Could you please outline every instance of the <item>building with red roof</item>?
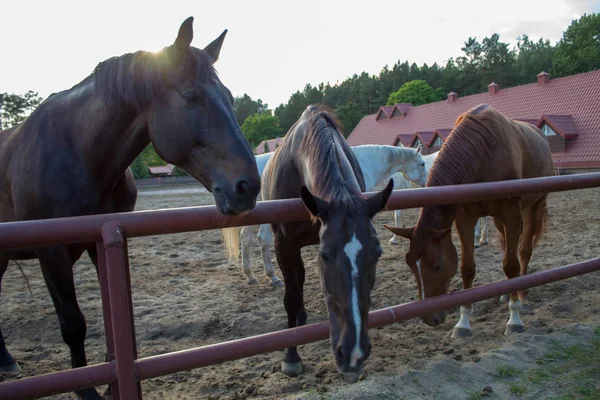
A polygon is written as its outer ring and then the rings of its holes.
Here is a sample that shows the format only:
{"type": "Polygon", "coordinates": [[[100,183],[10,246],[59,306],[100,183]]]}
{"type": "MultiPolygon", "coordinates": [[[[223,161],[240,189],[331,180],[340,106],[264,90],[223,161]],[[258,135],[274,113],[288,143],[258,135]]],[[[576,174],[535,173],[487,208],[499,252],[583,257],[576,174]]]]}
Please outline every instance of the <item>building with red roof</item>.
{"type": "Polygon", "coordinates": [[[376,144],[415,147],[422,146],[424,155],[437,151],[450,133],[456,119],[459,115],[471,108],[484,103],[489,105],[508,117],[527,122],[538,127],[547,138],[554,159],[555,167],[559,170],[581,171],[600,170],[600,70],[554,79],[546,71],[538,74],[536,83],[503,89],[496,83],[492,82],[488,87],[488,92],[464,97],[453,92],[449,93],[446,100],[414,107],[406,103],[380,107],[377,113],[363,117],[347,139],[351,146],[369,144],[376,144]]]}
{"type": "Polygon", "coordinates": [[[267,140],[265,141],[261,141],[259,145],[255,148],[255,154],[257,155],[262,154],[273,151],[280,145],[283,140],[283,138],[276,138],[274,139],[267,140]],[[265,144],[266,144],[268,151],[265,151],[265,144]]]}

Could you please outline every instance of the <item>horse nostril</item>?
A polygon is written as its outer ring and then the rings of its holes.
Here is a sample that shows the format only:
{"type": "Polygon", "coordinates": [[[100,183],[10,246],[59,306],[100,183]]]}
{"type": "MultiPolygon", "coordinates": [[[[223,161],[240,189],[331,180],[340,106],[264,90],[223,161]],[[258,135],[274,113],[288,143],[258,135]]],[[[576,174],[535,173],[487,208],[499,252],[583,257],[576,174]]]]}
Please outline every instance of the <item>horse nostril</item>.
{"type": "Polygon", "coordinates": [[[216,188],[215,186],[213,190],[214,192],[215,193],[221,193],[222,189],[220,187],[216,186],[216,188]]]}
{"type": "Polygon", "coordinates": [[[248,182],[244,179],[237,181],[235,188],[236,190],[236,194],[243,196],[249,193],[249,186],[248,182]]]}

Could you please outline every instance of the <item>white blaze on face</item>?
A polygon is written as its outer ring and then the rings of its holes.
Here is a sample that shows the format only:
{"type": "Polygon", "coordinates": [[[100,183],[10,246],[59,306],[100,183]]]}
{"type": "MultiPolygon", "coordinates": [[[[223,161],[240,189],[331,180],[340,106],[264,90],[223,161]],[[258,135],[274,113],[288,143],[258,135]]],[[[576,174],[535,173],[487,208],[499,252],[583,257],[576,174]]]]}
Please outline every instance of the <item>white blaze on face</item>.
{"type": "Polygon", "coordinates": [[[358,293],[357,291],[358,277],[357,256],[362,247],[361,243],[354,234],[351,240],[344,246],[344,251],[350,262],[351,266],[351,276],[352,282],[351,299],[352,311],[355,325],[356,339],[355,345],[351,354],[351,358],[350,367],[355,367],[360,359],[362,359],[364,355],[360,348],[361,316],[358,301],[358,293]]]}
{"type": "Polygon", "coordinates": [[[421,299],[425,299],[424,287],[423,282],[421,270],[421,261],[419,258],[416,262],[417,272],[418,270],[418,275],[420,283],[420,287],[419,292],[420,290],[421,299]]]}

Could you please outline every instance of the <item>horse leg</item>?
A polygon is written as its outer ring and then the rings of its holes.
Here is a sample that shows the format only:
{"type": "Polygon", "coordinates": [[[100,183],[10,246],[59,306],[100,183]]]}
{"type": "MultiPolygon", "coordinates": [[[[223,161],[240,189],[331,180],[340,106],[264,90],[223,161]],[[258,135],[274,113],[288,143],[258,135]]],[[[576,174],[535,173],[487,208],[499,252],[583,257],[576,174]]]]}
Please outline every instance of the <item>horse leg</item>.
{"type": "MultiPolygon", "coordinates": [[[[305,275],[304,266],[301,256],[301,250],[285,239],[279,234],[275,234],[274,245],[278,264],[282,272],[285,284],[284,305],[288,318],[288,328],[305,325],[307,318],[303,300],[303,287],[305,275]]],[[[286,349],[284,358],[282,362],[281,369],[284,374],[293,377],[297,376],[302,373],[302,366],[301,359],[297,351],[297,347],[292,347],[286,349]]]]}
{"type": "Polygon", "coordinates": [[[487,216],[485,216],[480,219],[481,221],[481,232],[480,236],[479,245],[482,246],[486,244],[488,244],[488,239],[487,216]]]}
{"type": "MultiPolygon", "coordinates": [[[[528,274],[528,265],[532,255],[534,237],[539,227],[540,222],[539,217],[540,207],[543,207],[545,202],[545,198],[537,201],[530,209],[524,211],[523,216],[523,232],[521,241],[520,252],[519,250],[521,263],[520,274],[523,276],[528,274]]],[[[523,307],[528,307],[527,294],[527,290],[523,290],[518,292],[520,300],[521,300],[523,307]]]]}
{"type": "MultiPolygon", "coordinates": [[[[85,319],[79,307],[76,296],[73,275],[73,266],[74,262],[65,246],[53,247],[36,250],[44,278],[57,313],[63,339],[70,349],[72,368],[87,366],[84,343],[87,329],[85,319]]],[[[102,398],[94,388],[88,388],[77,392],[82,399],[88,400],[92,399],[97,400],[102,398]]]]}
{"type": "MultiPolygon", "coordinates": [[[[520,201],[516,201],[505,209],[501,218],[504,226],[505,247],[504,251],[503,268],[506,278],[510,279],[520,275],[520,264],[518,256],[519,247],[519,243],[522,231],[523,223],[520,207],[520,201]]],[[[505,336],[514,333],[523,332],[525,329],[520,316],[522,305],[517,292],[511,292],[509,303],[510,317],[506,325],[505,336]]]]}
{"type": "Polygon", "coordinates": [[[253,226],[244,226],[240,233],[241,239],[242,261],[242,273],[246,276],[248,285],[258,284],[258,280],[253,276],[251,268],[251,261],[250,252],[251,240],[256,226],[252,225],[253,226]]]}
{"type": "MultiPolygon", "coordinates": [[[[503,250],[504,252],[504,247],[506,242],[505,235],[505,231],[504,226],[502,222],[499,218],[495,217],[493,217],[494,223],[499,233],[501,238],[501,242],[503,250]]],[[[500,302],[503,303],[507,303],[509,300],[509,294],[505,294],[500,296],[500,302]]]]}
{"type": "MultiPolygon", "coordinates": [[[[6,347],[5,341],[0,330],[0,372],[11,372],[18,371],[19,368],[15,358],[11,354],[6,347]]],[[[1,292],[1,284],[2,278],[8,266],[9,261],[8,259],[0,258],[0,294],[1,292]]]]}
{"type": "Polygon", "coordinates": [[[480,218],[478,218],[474,228],[474,247],[477,248],[479,247],[479,243],[478,239],[480,238],[481,234],[481,228],[480,218]]]}
{"type": "Polygon", "coordinates": [[[284,285],[280,278],[276,276],[273,266],[270,253],[270,246],[273,237],[271,228],[270,224],[263,224],[259,226],[258,238],[259,242],[262,256],[263,260],[264,270],[265,275],[270,278],[271,282],[270,285],[276,287],[281,287],[284,285]]]}
{"type": "MultiPolygon", "coordinates": [[[[471,288],[476,274],[476,267],[474,259],[474,229],[478,219],[461,213],[455,218],[455,223],[461,242],[461,263],[460,267],[463,283],[463,288],[467,289],[471,288]]],[[[461,305],[460,312],[460,319],[453,329],[451,337],[466,337],[472,335],[470,323],[470,318],[473,312],[473,307],[472,303],[461,305]]]]}
{"type": "MultiPolygon", "coordinates": [[[[404,226],[403,221],[403,217],[402,210],[394,210],[394,218],[395,226],[397,227],[404,226]]],[[[390,244],[398,244],[397,237],[394,233],[389,241],[390,244]]]]}

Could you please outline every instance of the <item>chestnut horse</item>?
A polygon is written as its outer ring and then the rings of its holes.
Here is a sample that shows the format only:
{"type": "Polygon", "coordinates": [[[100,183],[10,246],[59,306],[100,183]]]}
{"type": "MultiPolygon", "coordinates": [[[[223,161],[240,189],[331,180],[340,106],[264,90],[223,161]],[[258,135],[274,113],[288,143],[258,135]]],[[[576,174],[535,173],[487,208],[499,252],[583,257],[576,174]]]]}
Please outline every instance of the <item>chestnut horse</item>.
{"type": "MultiPolygon", "coordinates": [[[[508,279],[527,274],[529,263],[533,249],[542,236],[547,216],[547,192],[529,195],[463,204],[422,207],[416,226],[409,228],[385,227],[397,235],[410,239],[410,248],[405,258],[416,279],[419,299],[428,298],[448,293],[450,280],[457,272],[457,252],[451,238],[452,223],[457,228],[461,244],[461,271],[464,289],[471,288],[475,275],[474,248],[474,228],[478,218],[491,215],[500,234],[504,251],[503,270],[508,279]]],[[[509,119],[484,103],[459,116],[453,130],[439,152],[430,172],[426,186],[431,187],[446,185],[479,183],[549,176],[553,176],[553,162],[547,142],[540,130],[527,123],[509,119]]],[[[525,329],[520,317],[520,311],[526,302],[526,291],[510,294],[509,308],[510,314],[505,333],[521,332],[525,329]]],[[[470,319],[473,305],[467,303],[461,307],[459,321],[453,330],[452,337],[462,337],[471,335],[470,319]]],[[[427,325],[435,326],[445,321],[445,311],[424,315],[422,319],[427,325]]]]}
{"type": "MultiPolygon", "coordinates": [[[[356,157],[342,134],[333,114],[321,107],[313,105],[308,107],[297,122],[292,126],[266,166],[262,178],[262,199],[269,200],[301,197],[313,220],[272,224],[275,253],[285,284],[284,304],[289,328],[306,325],[307,315],[304,305],[303,290],[305,278],[305,269],[300,250],[306,246],[319,244],[319,274],[330,322],[330,340],[338,368],[350,382],[357,380],[370,353],[371,346],[367,333],[367,325],[371,291],[375,282],[376,264],[383,251],[371,219],[385,207],[393,186],[392,180],[384,190],[365,200],[362,193],[365,189],[365,181],[356,157]]],[[[302,372],[301,360],[296,347],[287,348],[282,365],[282,372],[290,376],[296,376],[302,372]]],[[[239,235],[235,231],[227,245],[239,246],[239,235]]]]}
{"type": "MultiPolygon", "coordinates": [[[[138,52],[108,59],[100,63],[91,75],[72,88],[50,96],[20,125],[0,133],[0,218],[2,222],[64,217],[132,210],[136,199],[135,183],[128,167],[147,145],[152,143],[158,154],[166,161],[182,168],[213,193],[217,207],[221,213],[231,215],[246,212],[255,206],[260,187],[260,180],[251,148],[243,136],[234,116],[232,94],[219,80],[213,65],[217,61],[226,31],[203,50],[190,46],[193,36],[192,17],[183,22],[174,43],[157,53],[138,52]]],[[[19,251],[0,252],[0,281],[11,259],[39,259],[43,275],[55,307],[63,339],[70,349],[72,368],[87,366],[85,350],[86,322],[77,302],[72,267],[86,249],[97,268],[94,243],[77,246],[56,246],[19,251]]],[[[8,351],[0,333],[0,370],[17,370],[16,360],[8,351]]],[[[77,392],[84,399],[101,399],[95,387],[77,392]]]]}

